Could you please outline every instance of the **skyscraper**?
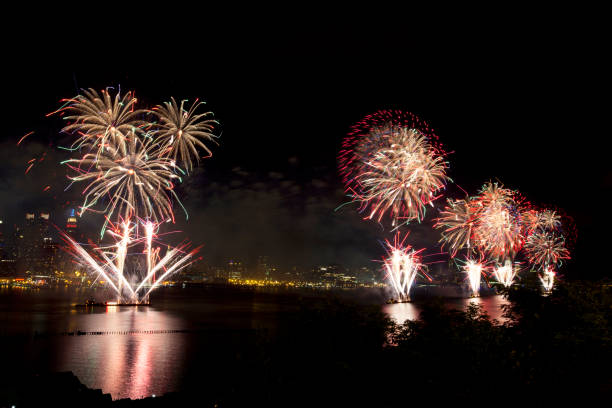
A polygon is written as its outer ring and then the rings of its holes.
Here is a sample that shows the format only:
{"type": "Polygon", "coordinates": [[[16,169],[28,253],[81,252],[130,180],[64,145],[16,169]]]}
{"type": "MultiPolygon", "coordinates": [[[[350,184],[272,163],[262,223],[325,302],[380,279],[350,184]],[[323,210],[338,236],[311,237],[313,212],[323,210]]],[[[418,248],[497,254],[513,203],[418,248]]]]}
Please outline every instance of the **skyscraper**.
{"type": "Polygon", "coordinates": [[[75,237],[78,230],[78,224],[75,209],[71,209],[69,213],[69,215],[66,222],[66,230],[69,235],[73,237],[75,237]]]}
{"type": "Polygon", "coordinates": [[[243,265],[242,262],[234,260],[230,260],[228,263],[228,278],[231,279],[240,279],[244,277],[245,270],[243,265]]]}
{"type": "Polygon", "coordinates": [[[259,256],[258,259],[256,269],[256,279],[263,280],[270,280],[269,260],[268,256],[259,256]]]}
{"type": "Polygon", "coordinates": [[[57,246],[53,244],[49,231],[49,224],[50,214],[47,212],[40,212],[37,217],[35,213],[25,213],[25,224],[22,232],[16,231],[18,237],[17,248],[17,273],[36,274],[42,274],[46,275],[52,272],[56,258],[57,246]]]}

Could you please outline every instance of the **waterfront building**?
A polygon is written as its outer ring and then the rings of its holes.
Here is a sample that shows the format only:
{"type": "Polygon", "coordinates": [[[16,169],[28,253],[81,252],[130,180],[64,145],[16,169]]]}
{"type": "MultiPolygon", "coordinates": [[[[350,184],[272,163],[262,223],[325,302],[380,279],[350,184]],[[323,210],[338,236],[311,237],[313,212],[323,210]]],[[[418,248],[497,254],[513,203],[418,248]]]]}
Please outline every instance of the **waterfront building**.
{"type": "Polygon", "coordinates": [[[240,280],[241,278],[245,276],[245,269],[242,263],[242,262],[235,260],[230,260],[228,263],[227,267],[228,277],[229,279],[240,280]]]}

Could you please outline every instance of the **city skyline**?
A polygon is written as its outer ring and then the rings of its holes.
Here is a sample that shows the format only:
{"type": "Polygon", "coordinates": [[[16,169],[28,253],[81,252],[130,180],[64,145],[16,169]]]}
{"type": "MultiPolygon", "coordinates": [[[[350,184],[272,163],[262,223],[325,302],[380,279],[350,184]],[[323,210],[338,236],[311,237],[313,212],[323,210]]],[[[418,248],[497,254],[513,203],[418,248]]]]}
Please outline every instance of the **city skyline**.
{"type": "MultiPolygon", "coordinates": [[[[518,189],[536,204],[558,206],[576,221],[579,238],[571,263],[579,262],[589,274],[600,274],[594,255],[604,250],[602,241],[597,238],[600,224],[582,190],[601,197],[610,191],[610,174],[600,157],[608,148],[596,121],[591,120],[601,107],[588,97],[591,78],[583,75],[584,85],[563,82],[589,64],[597,69],[597,55],[571,42],[558,43],[541,56],[526,36],[471,42],[468,32],[448,41],[432,38],[428,44],[392,35],[384,41],[349,31],[342,35],[330,29],[306,36],[297,32],[275,39],[261,33],[245,43],[229,41],[229,47],[218,50],[214,64],[161,67],[98,68],[81,63],[76,53],[69,61],[52,55],[47,59],[28,53],[19,69],[11,67],[3,109],[10,117],[0,142],[0,213],[7,223],[27,209],[42,205],[55,215],[82,202],[79,188],[69,187],[65,169],[57,164],[68,157],[59,147],[68,145],[69,137],[60,133],[64,121],[58,116],[45,116],[59,108],[60,99],[75,96],[81,88],[134,90],[142,106],[153,107],[160,100],[202,98],[221,124],[219,146],[212,146],[213,158],[203,160],[192,176],[176,187],[185,199],[189,220],[179,209],[175,229],[184,232],[195,245],[204,244],[200,254],[214,265],[235,253],[252,260],[265,253],[275,257],[283,264],[309,265],[337,261],[357,266],[378,259],[386,253],[381,243],[391,235],[373,220],[363,221],[356,204],[350,204],[338,171],[337,157],[342,140],[356,121],[380,109],[396,109],[412,112],[429,122],[450,154],[449,182],[444,197],[462,198],[465,193],[474,194],[485,182],[498,180],[510,188],[518,189]],[[357,57],[375,48],[379,55],[397,55],[395,64],[383,64],[384,59],[357,57]],[[578,126],[599,148],[565,136],[578,126]],[[539,67],[537,73],[522,70],[524,59],[512,59],[522,54],[539,67]],[[583,58],[566,59],[567,49],[583,58]],[[242,68],[247,61],[259,62],[242,68]],[[455,47],[464,38],[465,46],[455,47]],[[423,63],[409,64],[415,58],[423,63]]],[[[409,228],[414,246],[438,249],[440,233],[430,228],[445,200],[441,198],[428,210],[423,224],[412,223],[409,228]]],[[[82,227],[93,235],[101,216],[80,217],[82,227]]]]}

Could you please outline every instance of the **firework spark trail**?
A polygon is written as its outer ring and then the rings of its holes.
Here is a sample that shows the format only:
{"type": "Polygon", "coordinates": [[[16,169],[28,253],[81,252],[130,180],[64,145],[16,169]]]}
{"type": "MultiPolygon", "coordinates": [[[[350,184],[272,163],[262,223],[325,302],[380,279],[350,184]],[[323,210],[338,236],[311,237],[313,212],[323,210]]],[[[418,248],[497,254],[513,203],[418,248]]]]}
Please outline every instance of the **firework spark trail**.
{"type": "Polygon", "coordinates": [[[540,231],[555,231],[560,229],[561,225],[561,217],[554,211],[549,210],[537,211],[532,209],[528,209],[522,213],[523,220],[529,233],[534,233],[540,231]]]}
{"type": "MultiPolygon", "coordinates": [[[[146,246],[147,268],[147,276],[149,276],[152,266],[153,261],[154,263],[153,257],[154,255],[152,251],[152,244],[154,232],[155,224],[150,221],[147,221],[144,226],[145,230],[146,246]]],[[[150,284],[150,279],[147,279],[147,283],[150,284]]]]}
{"type": "MultiPolygon", "coordinates": [[[[123,274],[125,263],[125,259],[127,255],[128,247],[130,241],[130,237],[132,230],[130,227],[130,223],[128,218],[123,224],[123,233],[121,239],[117,245],[117,269],[122,276],[124,276],[123,274]]],[[[120,283],[120,291],[121,287],[122,280],[120,283]]]]}
{"type": "Polygon", "coordinates": [[[498,282],[499,282],[506,287],[510,287],[513,283],[515,277],[518,272],[518,268],[512,264],[511,260],[506,260],[504,265],[500,265],[496,267],[494,271],[494,275],[498,282]]]}
{"type": "Polygon", "coordinates": [[[357,177],[357,181],[362,188],[362,194],[358,197],[363,201],[371,204],[371,212],[367,218],[371,219],[375,218],[380,221],[385,212],[390,212],[394,219],[404,218],[421,220],[424,216],[425,208],[434,199],[434,194],[444,187],[446,166],[442,158],[433,154],[426,143],[425,137],[415,130],[401,129],[391,133],[388,146],[382,147],[373,154],[370,160],[366,161],[362,172],[357,177]]]}
{"type": "Polygon", "coordinates": [[[552,290],[555,280],[556,273],[554,269],[562,264],[563,260],[570,259],[570,254],[566,244],[565,236],[563,235],[561,217],[556,211],[548,210],[538,211],[530,209],[523,214],[527,227],[528,233],[524,247],[527,258],[532,266],[540,270],[538,276],[546,294],[552,290]]]}
{"type": "Polygon", "coordinates": [[[406,236],[400,241],[399,237],[399,233],[396,233],[393,244],[386,240],[388,257],[384,259],[384,268],[387,276],[400,301],[406,301],[410,300],[410,290],[418,274],[422,269],[421,257],[420,254],[424,249],[416,251],[410,246],[405,244],[406,236]]]}
{"type": "Polygon", "coordinates": [[[495,183],[489,182],[481,189],[480,193],[475,199],[475,203],[478,207],[477,222],[474,229],[474,240],[481,251],[502,260],[509,257],[513,258],[521,248],[524,242],[524,232],[521,220],[520,209],[514,198],[516,192],[499,186],[495,183]]]}
{"type": "Polygon", "coordinates": [[[467,275],[471,290],[473,296],[478,296],[480,288],[481,276],[483,272],[483,267],[482,263],[475,261],[471,259],[468,259],[463,267],[463,268],[467,275]]]}
{"type": "Polygon", "coordinates": [[[557,233],[545,231],[539,231],[528,236],[525,246],[525,251],[531,264],[539,267],[544,270],[551,266],[555,266],[560,265],[563,260],[571,259],[568,251],[565,246],[565,241],[563,237],[557,233]]]}
{"type": "Polygon", "coordinates": [[[202,247],[198,247],[187,253],[188,244],[183,244],[178,247],[169,249],[159,262],[155,263],[154,256],[147,255],[151,262],[148,266],[148,273],[136,285],[136,290],[128,281],[125,275],[126,263],[126,257],[130,246],[142,242],[146,248],[150,248],[154,236],[153,229],[150,222],[145,223],[144,228],[151,231],[151,236],[146,235],[142,238],[132,237],[135,227],[129,220],[121,223],[122,230],[118,232],[108,229],[109,233],[116,241],[116,245],[98,248],[96,249],[102,259],[97,260],[86,250],[66,234],[62,232],[63,237],[70,245],[73,255],[102,277],[108,282],[118,295],[118,302],[122,302],[126,298],[133,302],[143,302],[154,288],[158,287],[161,282],[172,274],[179,271],[190,264],[194,256],[202,247]],[[161,270],[165,270],[163,274],[142,297],[138,295],[141,289],[150,282],[151,277],[161,270]],[[127,297],[123,294],[128,291],[127,297]],[[107,272],[112,272],[112,276],[107,272]]]}
{"type": "MultiPolygon", "coordinates": [[[[198,247],[186,254],[185,254],[177,261],[173,265],[167,269],[165,273],[161,275],[157,281],[156,281],[144,295],[145,299],[155,288],[157,288],[162,281],[172,274],[177,272],[189,265],[190,261],[193,257],[199,250],[202,247],[198,247]]],[[[177,252],[181,252],[180,248],[177,252]]]]}
{"type": "MultiPolygon", "coordinates": [[[[153,265],[151,269],[140,283],[134,291],[138,293],[150,280],[159,270],[163,269],[167,269],[167,265],[169,268],[173,261],[177,262],[175,261],[183,254],[186,247],[184,244],[180,246],[169,250],[166,253],[157,264],[153,265]]],[[[178,259],[179,263],[185,257],[178,259]]],[[[159,282],[163,279],[161,278],[156,281],[156,283],[159,282]]]]}
{"type": "Polygon", "coordinates": [[[372,137],[372,130],[382,128],[386,126],[392,126],[409,129],[416,129],[427,137],[437,151],[443,152],[437,142],[438,138],[429,125],[429,124],[410,112],[405,112],[398,110],[381,110],[369,115],[368,115],[351,127],[351,130],[343,141],[341,150],[339,156],[339,169],[347,186],[354,184],[355,173],[361,165],[361,159],[358,153],[362,150],[366,150],[368,145],[374,146],[378,141],[372,137]]]}
{"type": "Polygon", "coordinates": [[[124,273],[124,267],[125,263],[123,262],[120,270],[115,263],[116,259],[116,252],[112,254],[112,260],[108,255],[103,248],[96,248],[104,263],[104,266],[108,267],[117,277],[118,285],[120,294],[119,296],[119,300],[123,297],[123,293],[126,288],[130,292],[129,295],[130,299],[136,300],[137,296],[127,279],[124,273]]]}
{"type": "Polygon", "coordinates": [[[174,162],[182,164],[188,173],[193,170],[193,158],[199,163],[198,147],[208,152],[208,157],[212,156],[210,149],[204,144],[203,140],[215,142],[214,126],[219,123],[215,120],[209,118],[213,112],[207,112],[200,114],[195,114],[198,107],[204,103],[196,100],[187,111],[184,107],[185,100],[181,100],[180,108],[173,97],[170,102],[166,102],[162,105],[158,105],[151,111],[159,120],[156,131],[156,142],[160,147],[162,154],[173,158],[174,162]]]}
{"type": "Polygon", "coordinates": [[[448,244],[451,249],[451,257],[455,257],[458,251],[465,247],[471,250],[471,242],[473,238],[473,232],[478,213],[469,198],[460,200],[447,200],[447,206],[439,213],[441,214],[434,224],[434,228],[438,229],[445,228],[442,232],[442,236],[439,242],[448,244]]]}
{"type": "Polygon", "coordinates": [[[433,144],[429,137],[418,129],[398,126],[390,122],[383,126],[370,128],[368,133],[359,137],[350,136],[340,157],[341,169],[346,185],[346,190],[354,200],[360,203],[362,210],[370,209],[366,219],[376,219],[379,223],[386,213],[391,217],[393,226],[398,225],[400,220],[405,223],[415,219],[419,222],[424,218],[426,205],[432,205],[449,179],[446,174],[448,164],[444,159],[445,153],[433,144]],[[353,149],[349,154],[349,146],[353,149]]]}
{"type": "MultiPolygon", "coordinates": [[[[133,301],[141,302],[138,293],[146,283],[151,286],[145,297],[168,276],[188,265],[199,248],[187,253],[188,244],[167,250],[160,260],[159,247],[152,248],[160,222],[174,221],[173,204],[177,203],[185,210],[174,190],[176,181],[182,182],[181,174],[186,174],[175,162],[179,159],[187,168],[187,173],[193,169],[192,157],[199,161],[197,150],[202,147],[210,156],[210,150],[201,140],[213,141],[217,136],[212,133],[217,122],[209,117],[212,113],[195,114],[201,103],[197,99],[188,111],[184,109],[184,101],[178,106],[175,100],[156,107],[153,111],[136,109],[137,100],[133,92],[122,95],[120,91],[112,95],[108,88],[99,93],[92,89],[85,90],[74,98],[62,100],[63,106],[46,116],[57,114],[69,122],[61,131],[75,136],[73,143],[64,149],[82,155],[62,162],[75,172],[70,178],[72,184],[82,182],[86,185],[82,192],[84,199],[79,212],[80,217],[88,211],[104,214],[105,220],[101,230],[102,239],[108,225],[112,226],[108,231],[115,241],[113,245],[96,249],[102,259],[98,261],[70,239],[74,255],[80,258],[113,286],[121,300],[128,290],[133,301]],[[129,250],[139,244],[143,244],[146,257],[146,277],[137,284],[137,290],[128,282],[126,274],[129,250]],[[165,272],[152,286],[151,279],[161,269],[165,272]],[[159,119],[156,123],[144,119],[150,113],[159,119]],[[145,234],[140,237],[138,227],[141,223],[145,234]],[[115,281],[110,280],[109,273],[116,277],[115,281]],[[116,226],[110,219],[119,219],[116,226]]],[[[32,162],[26,173],[32,168],[32,162]]]]}
{"type": "Polygon", "coordinates": [[[171,198],[179,199],[173,191],[174,186],[173,180],[181,180],[173,171],[170,158],[156,157],[154,148],[150,142],[143,142],[133,137],[126,144],[126,155],[121,155],[111,147],[107,148],[100,154],[87,153],[81,159],[70,159],[62,163],[67,165],[78,174],[70,178],[74,182],[90,182],[83,191],[85,198],[82,208],[81,214],[88,210],[94,211],[93,207],[104,197],[110,197],[103,211],[109,219],[116,213],[125,219],[142,216],[140,209],[144,210],[144,218],[151,218],[156,220],[169,218],[174,219],[171,198]]]}
{"type": "Polygon", "coordinates": [[[69,244],[69,249],[72,253],[74,257],[84,262],[91,269],[95,272],[107,282],[117,293],[117,295],[121,297],[121,291],[106,272],[104,268],[108,266],[108,264],[100,265],[98,261],[91,256],[84,248],[64,232],[60,231],[61,235],[65,242],[69,244]]]}
{"type": "Polygon", "coordinates": [[[115,152],[125,155],[127,151],[126,141],[129,135],[133,133],[136,137],[142,134],[145,123],[137,118],[146,111],[140,110],[133,110],[137,100],[130,91],[122,97],[118,91],[113,99],[107,90],[102,90],[102,97],[95,89],[83,90],[83,94],[69,100],[64,101],[70,102],[58,111],[67,111],[71,113],[64,119],[74,121],[63,128],[64,133],[76,133],[80,136],[72,144],[71,149],[77,149],[86,148],[98,155],[105,151],[107,147],[112,147],[115,152]]]}
{"type": "Polygon", "coordinates": [[[547,293],[551,292],[554,284],[555,278],[556,273],[552,269],[548,268],[546,268],[539,277],[541,283],[546,293],[547,293]]]}
{"type": "Polygon", "coordinates": [[[28,133],[21,137],[19,141],[17,142],[17,146],[19,146],[23,140],[34,133],[34,131],[32,131],[28,133]]]}

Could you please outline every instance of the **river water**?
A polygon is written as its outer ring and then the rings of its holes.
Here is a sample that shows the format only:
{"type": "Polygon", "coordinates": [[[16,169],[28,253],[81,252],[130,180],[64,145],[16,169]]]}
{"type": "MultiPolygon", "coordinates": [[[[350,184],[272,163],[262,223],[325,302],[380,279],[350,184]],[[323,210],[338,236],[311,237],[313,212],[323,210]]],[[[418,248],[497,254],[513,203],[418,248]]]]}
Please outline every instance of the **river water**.
{"type": "MultiPolygon", "coordinates": [[[[130,398],[134,399],[179,390],[185,377],[198,370],[214,369],[216,362],[222,361],[227,344],[256,329],[274,328],[279,315],[297,307],[291,296],[265,296],[247,292],[220,290],[168,288],[153,294],[151,307],[111,307],[86,310],[72,307],[92,295],[88,290],[69,288],[42,289],[38,290],[0,288],[0,339],[5,358],[15,369],[32,370],[71,371],[86,385],[112,395],[113,399],[130,398]],[[102,332],[104,335],[66,335],[61,333],[76,332],[102,332]]],[[[474,299],[448,299],[444,302],[451,308],[465,309],[470,302],[478,303],[493,318],[502,320],[501,306],[506,302],[500,295],[474,299]]],[[[408,319],[416,319],[422,307],[418,302],[383,305],[383,311],[400,323],[408,319]]]]}

